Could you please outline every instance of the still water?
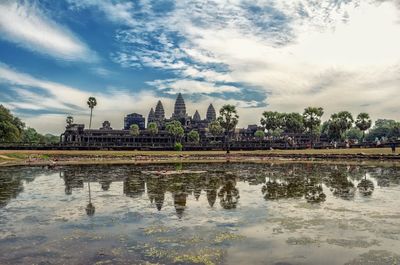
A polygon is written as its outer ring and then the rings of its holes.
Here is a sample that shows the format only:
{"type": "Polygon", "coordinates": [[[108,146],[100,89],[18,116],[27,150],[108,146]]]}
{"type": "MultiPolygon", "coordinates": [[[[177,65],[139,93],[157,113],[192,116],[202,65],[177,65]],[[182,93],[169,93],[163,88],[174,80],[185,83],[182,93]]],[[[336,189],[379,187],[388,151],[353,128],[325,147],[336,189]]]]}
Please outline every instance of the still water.
{"type": "Polygon", "coordinates": [[[113,166],[69,166],[52,169],[30,167],[0,168],[0,264],[234,264],[400,264],[400,167],[393,165],[347,165],[299,163],[260,164],[242,163],[213,163],[209,164],[169,164],[113,166]]]}

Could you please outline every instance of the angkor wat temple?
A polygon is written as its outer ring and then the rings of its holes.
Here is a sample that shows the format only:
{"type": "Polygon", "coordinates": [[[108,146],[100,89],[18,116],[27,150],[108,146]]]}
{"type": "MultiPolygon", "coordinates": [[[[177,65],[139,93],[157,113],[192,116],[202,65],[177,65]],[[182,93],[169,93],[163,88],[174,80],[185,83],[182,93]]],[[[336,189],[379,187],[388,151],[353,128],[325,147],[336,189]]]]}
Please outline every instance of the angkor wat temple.
{"type": "MultiPolygon", "coordinates": [[[[147,124],[152,123],[156,123],[158,128],[158,133],[154,135],[149,132],[145,127],[145,118],[140,114],[136,113],[128,114],[124,119],[124,129],[113,129],[109,121],[104,121],[102,127],[98,129],[85,129],[85,124],[75,124],[67,125],[66,130],[61,136],[61,145],[68,147],[85,148],[83,147],[104,148],[149,149],[169,150],[173,148],[174,144],[174,140],[166,129],[166,123],[173,121],[179,121],[184,128],[185,134],[181,140],[186,150],[211,149],[224,149],[226,139],[223,134],[219,135],[212,135],[208,130],[209,124],[216,119],[216,110],[212,104],[209,105],[203,119],[197,109],[192,116],[188,115],[184,99],[180,92],[176,99],[173,112],[170,118],[166,117],[164,107],[161,101],[158,101],[155,108],[151,108],[148,115],[147,124]],[[196,130],[199,134],[201,140],[197,143],[191,143],[186,136],[192,130],[196,130]],[[134,124],[138,125],[140,130],[139,135],[132,135],[129,128],[134,124]]],[[[260,127],[256,125],[250,125],[245,129],[236,129],[231,144],[232,149],[247,149],[264,148],[266,149],[271,147],[271,141],[261,141],[254,136],[255,133],[260,127]]],[[[283,146],[289,144],[283,140],[281,141],[274,141],[274,148],[277,145],[283,146]]]]}
{"type": "MultiPolygon", "coordinates": [[[[166,118],[164,107],[161,101],[158,101],[154,111],[152,107],[148,115],[147,125],[152,122],[157,123],[158,131],[157,135],[152,135],[144,128],[145,118],[141,115],[137,113],[133,113],[126,116],[124,120],[124,129],[113,129],[109,121],[104,121],[102,127],[98,129],[85,129],[85,124],[75,124],[67,125],[66,130],[61,136],[61,143],[65,145],[80,146],[123,146],[137,148],[163,148],[173,146],[173,141],[168,133],[165,129],[167,123],[174,120],[180,121],[185,131],[185,134],[192,130],[198,131],[200,136],[200,144],[203,144],[212,137],[207,133],[207,128],[210,122],[216,119],[216,112],[212,104],[209,105],[204,119],[202,119],[198,110],[191,116],[187,115],[186,106],[182,94],[179,93],[175,102],[174,111],[170,118],[166,118]],[[140,134],[136,136],[131,135],[129,128],[134,124],[138,124],[140,130],[140,134]]],[[[186,142],[185,138],[181,141],[186,142]]]]}

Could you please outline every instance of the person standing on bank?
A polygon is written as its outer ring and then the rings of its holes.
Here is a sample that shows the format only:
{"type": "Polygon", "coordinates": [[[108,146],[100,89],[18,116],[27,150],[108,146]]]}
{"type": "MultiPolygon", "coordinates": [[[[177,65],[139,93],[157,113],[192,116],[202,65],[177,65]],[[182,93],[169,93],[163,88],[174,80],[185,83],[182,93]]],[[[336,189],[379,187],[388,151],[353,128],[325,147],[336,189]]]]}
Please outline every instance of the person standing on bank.
{"type": "Polygon", "coordinates": [[[393,153],[397,152],[396,151],[396,144],[397,143],[393,142],[390,144],[392,152],[393,153]]]}

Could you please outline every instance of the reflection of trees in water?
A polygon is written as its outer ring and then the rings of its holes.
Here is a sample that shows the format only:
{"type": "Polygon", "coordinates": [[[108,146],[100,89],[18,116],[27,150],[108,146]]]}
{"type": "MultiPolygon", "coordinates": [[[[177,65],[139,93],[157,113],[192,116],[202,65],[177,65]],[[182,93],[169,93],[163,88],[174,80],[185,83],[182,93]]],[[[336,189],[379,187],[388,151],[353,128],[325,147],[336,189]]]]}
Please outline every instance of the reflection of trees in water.
{"type": "Polygon", "coordinates": [[[277,182],[276,180],[270,181],[272,180],[268,180],[262,187],[262,192],[265,200],[275,200],[283,198],[285,198],[287,193],[286,184],[277,182]]]}
{"type": "Polygon", "coordinates": [[[223,184],[222,188],[218,191],[218,196],[220,200],[220,205],[225,209],[232,209],[236,208],[238,201],[240,197],[239,194],[239,190],[235,187],[236,185],[236,181],[235,177],[231,176],[226,176],[224,180],[223,179],[223,184]]]}
{"type": "Polygon", "coordinates": [[[400,185],[400,170],[398,167],[392,166],[394,167],[380,167],[370,168],[370,170],[368,170],[369,175],[377,180],[377,185],[381,187],[388,187],[392,185],[400,185]]]}
{"type": "Polygon", "coordinates": [[[268,174],[268,179],[262,187],[261,190],[265,200],[273,200],[293,198],[299,199],[303,197],[310,203],[321,202],[325,201],[326,196],[322,188],[320,175],[318,169],[310,164],[306,164],[303,166],[290,165],[287,169],[281,165],[276,167],[273,173],[268,174]]]}
{"type": "Polygon", "coordinates": [[[17,197],[19,193],[23,191],[23,182],[20,176],[14,176],[13,174],[9,174],[1,172],[0,175],[0,208],[5,207],[11,199],[15,198],[17,197]]]}
{"type": "MultiPolygon", "coordinates": [[[[72,194],[73,189],[84,189],[84,182],[89,180],[99,183],[104,192],[108,191],[113,181],[123,181],[123,190],[125,195],[133,198],[142,197],[146,192],[145,188],[147,185],[147,195],[150,201],[158,210],[162,209],[165,202],[166,193],[171,193],[177,215],[182,216],[187,206],[187,200],[192,194],[196,200],[201,200],[202,191],[204,190],[209,206],[214,208],[217,197],[222,209],[231,209],[237,207],[239,192],[236,186],[236,181],[244,181],[252,185],[262,185],[262,195],[267,200],[274,200],[286,198],[303,198],[309,203],[325,201],[326,197],[323,188],[322,183],[326,184],[335,196],[345,199],[352,199],[357,188],[361,195],[369,196],[375,191],[370,179],[376,179],[379,186],[384,186],[400,184],[400,169],[395,167],[342,166],[344,165],[301,163],[286,164],[282,163],[256,164],[236,163],[224,164],[215,164],[211,163],[206,166],[207,173],[201,174],[180,174],[170,175],[161,173],[165,171],[176,171],[176,166],[172,164],[126,166],[115,167],[111,166],[99,167],[88,166],[74,167],[61,167],[60,176],[65,181],[65,194],[72,194]],[[142,171],[148,171],[161,172],[143,176],[142,171]],[[365,173],[369,175],[368,179],[364,180],[365,173]],[[358,183],[356,188],[354,183],[358,183]]],[[[22,189],[22,183],[16,179],[0,182],[0,203],[4,206],[9,198],[16,197],[12,193],[18,194],[22,189]],[[10,185],[3,185],[8,181],[10,185]]],[[[205,164],[184,164],[182,167],[195,171],[201,171],[205,169],[205,164]]],[[[89,214],[94,205],[87,207],[89,214]]],[[[33,176],[26,171],[23,176],[33,176]]],[[[43,174],[44,170],[40,168],[40,174],[43,174]]],[[[179,170],[183,169],[179,164],[179,170]]]]}
{"type": "Polygon", "coordinates": [[[366,178],[366,173],[364,178],[358,183],[357,187],[360,193],[364,196],[371,196],[374,190],[374,183],[370,180],[366,178]]]}
{"type": "Polygon", "coordinates": [[[19,167],[15,168],[0,168],[0,208],[5,207],[11,200],[16,198],[24,189],[24,182],[27,183],[32,182],[36,177],[38,175],[42,173],[42,170],[39,168],[22,168],[19,167]]]}
{"type": "Polygon", "coordinates": [[[306,179],[304,194],[306,200],[310,203],[317,203],[324,202],[326,198],[326,194],[323,192],[323,188],[319,181],[316,177],[311,177],[306,179]]]}
{"type": "Polygon", "coordinates": [[[100,180],[99,182],[101,186],[101,189],[104,191],[108,191],[112,182],[112,180],[100,180]]]}
{"type": "Polygon", "coordinates": [[[346,172],[338,170],[334,170],[329,176],[326,182],[327,186],[330,187],[331,192],[332,190],[333,195],[339,197],[343,199],[353,199],[355,194],[355,187],[353,182],[348,179],[346,172]]]}

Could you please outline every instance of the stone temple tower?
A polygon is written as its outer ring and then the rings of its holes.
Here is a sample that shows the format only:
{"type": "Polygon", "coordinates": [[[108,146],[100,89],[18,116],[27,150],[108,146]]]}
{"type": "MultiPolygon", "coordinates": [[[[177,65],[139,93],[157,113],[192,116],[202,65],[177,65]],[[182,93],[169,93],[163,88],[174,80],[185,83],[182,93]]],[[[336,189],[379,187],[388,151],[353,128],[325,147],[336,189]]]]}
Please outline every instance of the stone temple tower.
{"type": "Polygon", "coordinates": [[[156,121],[155,120],[155,113],[153,108],[152,107],[148,115],[148,123],[156,121]]]}
{"type": "Polygon", "coordinates": [[[216,120],[216,112],[212,104],[210,104],[207,110],[206,119],[209,122],[216,120]]]}
{"type": "Polygon", "coordinates": [[[175,102],[173,117],[174,118],[178,119],[185,118],[187,117],[186,108],[184,100],[181,93],[179,93],[175,102]]]}
{"type": "Polygon", "coordinates": [[[155,112],[154,114],[155,120],[160,121],[164,120],[165,118],[165,113],[164,108],[161,101],[159,100],[156,106],[155,112]]]}
{"type": "Polygon", "coordinates": [[[201,118],[199,113],[196,109],[194,116],[193,114],[193,121],[199,122],[200,120],[201,122],[201,118]]]}

